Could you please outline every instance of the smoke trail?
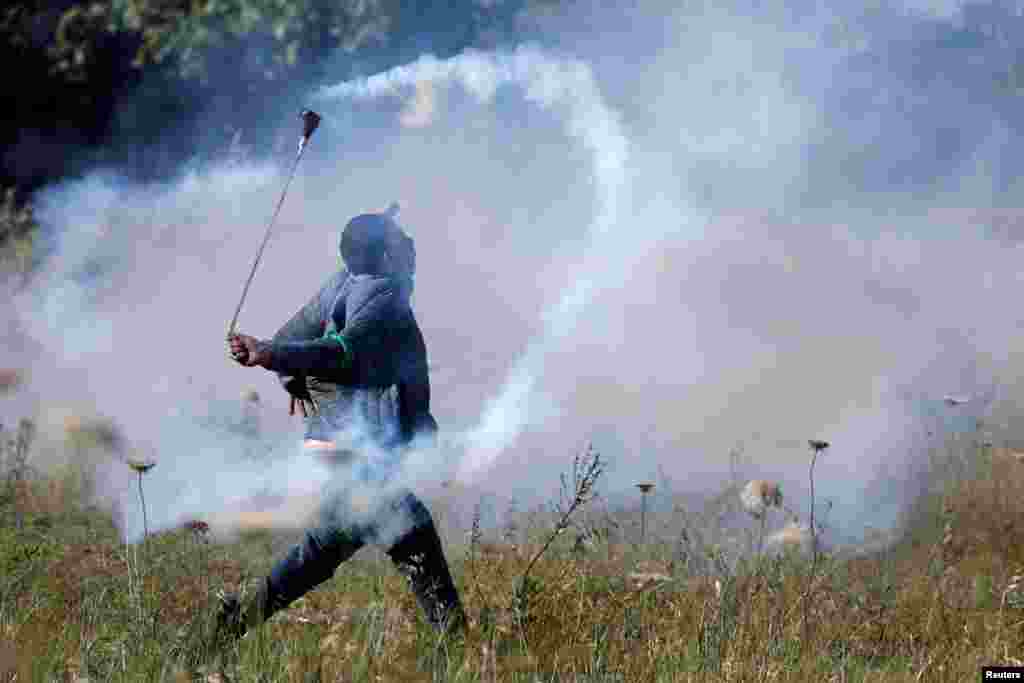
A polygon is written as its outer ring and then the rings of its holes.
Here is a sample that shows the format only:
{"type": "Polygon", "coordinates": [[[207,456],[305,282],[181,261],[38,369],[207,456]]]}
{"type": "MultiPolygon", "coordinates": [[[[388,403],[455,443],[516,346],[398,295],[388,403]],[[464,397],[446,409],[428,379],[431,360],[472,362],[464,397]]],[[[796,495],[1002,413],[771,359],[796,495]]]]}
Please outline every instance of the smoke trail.
{"type": "Polygon", "coordinates": [[[402,95],[412,88],[423,89],[423,83],[442,84],[459,83],[483,103],[491,102],[502,85],[511,84],[521,87],[527,101],[563,117],[567,133],[592,155],[596,210],[588,229],[588,249],[560,296],[543,314],[544,328],[515,363],[499,391],[485,407],[479,423],[466,434],[467,458],[459,478],[469,478],[486,467],[511,445],[528,424],[538,417],[533,395],[539,378],[543,375],[548,353],[575,329],[579,317],[592,298],[598,285],[598,264],[589,256],[598,251],[595,245],[614,228],[627,201],[628,181],[626,170],[628,142],[615,112],[606,104],[589,66],[579,60],[553,57],[532,46],[523,46],[510,53],[487,53],[471,51],[443,61],[427,54],[414,62],[372,76],[322,89],[320,96],[325,99],[366,99],[402,95]]]}
{"type": "MultiPolygon", "coordinates": [[[[857,534],[865,522],[884,528],[915,489],[913,469],[928,462],[924,419],[913,397],[975,392],[996,376],[1009,391],[986,424],[996,441],[1018,437],[1021,332],[1019,246],[1024,216],[1018,208],[990,209],[996,188],[1007,203],[1017,196],[1019,155],[1011,134],[1019,101],[995,112],[982,84],[1007,60],[933,35],[961,36],[954,20],[926,19],[894,7],[867,14],[847,3],[825,3],[813,17],[791,3],[695,3],[674,12],[583,0],[543,37],[571,51],[570,61],[530,48],[503,54],[473,53],[442,62],[431,58],[341,87],[325,105],[325,128],[314,141],[243,316],[243,330],[261,337],[279,327],[337,265],[337,235],[346,217],[400,199],[424,267],[416,303],[432,360],[433,411],[457,435],[466,470],[515,493],[521,505],[545,496],[565,454],[586,434],[613,463],[603,484],[635,501],[634,482],[661,470],[685,492],[718,488],[733,443],[748,446],[743,476],[779,480],[791,502],[807,489],[806,437],[821,437],[835,444],[821,464],[816,494],[837,504],[829,521],[857,534]],[[347,116],[352,100],[391,96],[381,103],[403,128],[371,124],[347,138],[343,156],[328,153],[334,106],[347,116]],[[832,29],[847,19],[866,40],[832,42],[832,29]],[[513,441],[523,458],[494,458],[513,441]]],[[[116,419],[129,441],[154,441],[158,466],[145,480],[152,521],[196,491],[191,512],[218,511],[224,492],[262,491],[264,475],[235,467],[236,443],[214,431],[188,427],[208,403],[201,389],[235,404],[241,382],[265,395],[265,427],[302,437],[273,376],[236,367],[224,358],[222,332],[281,184],[281,170],[243,163],[234,171],[212,168],[152,189],[97,174],[45,191],[41,219],[56,248],[29,296],[0,300],[37,343],[8,342],[27,381],[7,402],[36,400],[59,438],[63,412],[97,411],[116,419]],[[180,407],[184,429],[164,416],[180,407]],[[156,490],[181,481],[183,493],[156,490]]],[[[425,451],[411,454],[399,474],[422,486],[439,482],[438,458],[425,451]]],[[[121,465],[108,478],[125,484],[123,503],[133,530],[141,528],[132,472],[121,465]]],[[[245,128],[246,143],[261,148],[272,132],[245,128]]],[[[965,416],[965,408],[939,405],[936,415],[965,416]]],[[[950,425],[939,423],[931,443],[943,438],[950,425]]]]}

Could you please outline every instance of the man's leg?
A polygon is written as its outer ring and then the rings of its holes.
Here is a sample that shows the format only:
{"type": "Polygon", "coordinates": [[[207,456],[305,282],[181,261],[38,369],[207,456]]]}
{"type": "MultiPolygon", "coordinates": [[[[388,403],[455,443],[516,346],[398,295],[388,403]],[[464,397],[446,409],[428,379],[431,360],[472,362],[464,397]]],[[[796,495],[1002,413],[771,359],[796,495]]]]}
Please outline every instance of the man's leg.
{"type": "Polygon", "coordinates": [[[327,498],[321,507],[318,525],[306,531],[302,542],[293,547],[258,584],[255,591],[246,596],[229,595],[224,597],[218,620],[218,639],[225,635],[230,639],[239,638],[249,630],[258,626],[305,594],[332,577],[339,566],[361,548],[365,544],[366,528],[349,520],[345,495],[334,495],[327,498]]]}
{"type": "Polygon", "coordinates": [[[464,628],[466,619],[459,597],[443,552],[442,544],[430,514],[422,502],[411,492],[405,491],[391,505],[392,516],[404,522],[400,531],[391,541],[386,551],[400,573],[404,575],[428,621],[438,630],[449,632],[464,628]]]}

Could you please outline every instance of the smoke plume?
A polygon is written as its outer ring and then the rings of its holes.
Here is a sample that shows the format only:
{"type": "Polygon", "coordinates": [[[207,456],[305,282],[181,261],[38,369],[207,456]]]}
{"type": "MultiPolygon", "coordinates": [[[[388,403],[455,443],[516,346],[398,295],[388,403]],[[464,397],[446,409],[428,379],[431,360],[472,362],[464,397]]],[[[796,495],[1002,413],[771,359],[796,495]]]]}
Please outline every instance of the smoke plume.
{"type": "MultiPolygon", "coordinates": [[[[834,503],[828,520],[845,536],[892,525],[911,496],[929,447],[984,418],[997,439],[1018,438],[1009,421],[1022,399],[1011,390],[1019,374],[1020,211],[1011,205],[1020,169],[1015,105],[981,90],[1007,63],[1005,53],[980,48],[972,61],[946,51],[941,36],[957,38],[968,8],[924,2],[864,7],[781,1],[762,3],[691,3],[667,15],[629,3],[572,2],[540,19],[537,45],[416,61],[367,78],[311,89],[309,102],[325,119],[308,148],[241,316],[240,331],[269,337],[337,268],[339,231],[350,216],[399,200],[400,220],[417,242],[418,270],[414,305],[431,354],[433,405],[448,446],[414,454],[396,477],[426,490],[453,476],[528,504],[550,497],[573,449],[589,438],[611,461],[605,492],[635,499],[634,482],[657,479],[656,496],[718,489],[729,470],[728,452],[742,443],[742,477],[778,480],[794,508],[807,490],[808,438],[833,443],[817,465],[817,495],[834,503]],[[978,398],[961,405],[943,403],[948,393],[978,398]]],[[[232,365],[222,337],[291,158],[202,164],[155,188],[130,185],[109,169],[47,191],[39,213],[52,249],[39,275],[4,306],[31,344],[10,344],[10,364],[26,368],[23,390],[3,399],[5,412],[95,412],[118,422],[129,444],[159,461],[145,480],[157,526],[224,509],[229,500],[316,490],[330,474],[298,451],[299,423],[286,417],[287,397],[267,373],[232,365]],[[248,441],[236,433],[241,391],[250,387],[261,395],[259,436],[248,441]],[[258,465],[241,455],[254,442],[267,459],[258,465]]],[[[131,534],[141,530],[129,469],[115,466],[104,476],[108,493],[121,501],[131,534]]],[[[251,130],[244,144],[271,147],[269,131],[251,130]]]]}
{"type": "Polygon", "coordinates": [[[543,331],[528,342],[527,349],[513,365],[499,393],[486,403],[479,424],[466,435],[467,449],[461,477],[468,478],[509,448],[528,425],[535,387],[543,373],[549,347],[572,334],[578,318],[590,300],[601,269],[607,271],[606,254],[600,251],[600,239],[620,223],[627,145],[615,114],[606,106],[589,68],[579,61],[551,59],[535,48],[522,48],[511,54],[466,53],[443,62],[427,56],[408,66],[402,66],[354,83],[345,83],[326,89],[323,98],[370,98],[397,95],[424,82],[444,86],[454,82],[468,89],[483,105],[492,101],[499,87],[509,84],[518,86],[528,102],[562,115],[568,136],[591,154],[596,207],[583,246],[582,265],[574,270],[558,299],[542,313],[543,331]]]}

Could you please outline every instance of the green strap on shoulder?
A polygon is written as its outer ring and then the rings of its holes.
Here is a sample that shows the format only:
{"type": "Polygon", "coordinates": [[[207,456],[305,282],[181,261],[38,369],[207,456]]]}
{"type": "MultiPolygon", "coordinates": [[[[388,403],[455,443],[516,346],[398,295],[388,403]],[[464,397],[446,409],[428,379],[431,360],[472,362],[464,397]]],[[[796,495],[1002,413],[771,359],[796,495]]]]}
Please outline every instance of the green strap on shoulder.
{"type": "Polygon", "coordinates": [[[341,346],[342,352],[342,368],[349,368],[352,364],[352,357],[351,350],[347,341],[338,331],[332,331],[326,333],[323,338],[336,342],[341,346]]]}

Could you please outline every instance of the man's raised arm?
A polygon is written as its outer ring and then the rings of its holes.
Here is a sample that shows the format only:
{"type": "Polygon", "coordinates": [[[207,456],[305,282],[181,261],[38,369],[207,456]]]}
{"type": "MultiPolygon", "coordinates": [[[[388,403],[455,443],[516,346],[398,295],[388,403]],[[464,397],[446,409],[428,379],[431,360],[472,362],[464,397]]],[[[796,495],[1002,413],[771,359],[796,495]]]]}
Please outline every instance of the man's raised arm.
{"type": "Polygon", "coordinates": [[[284,376],[316,376],[340,384],[351,384],[360,373],[353,374],[354,359],[358,357],[372,358],[388,352],[381,346],[402,310],[402,299],[392,278],[381,278],[360,292],[360,296],[349,302],[344,330],[317,339],[289,341],[263,341],[244,335],[237,335],[230,340],[232,356],[238,362],[245,365],[258,365],[284,376]]]}

